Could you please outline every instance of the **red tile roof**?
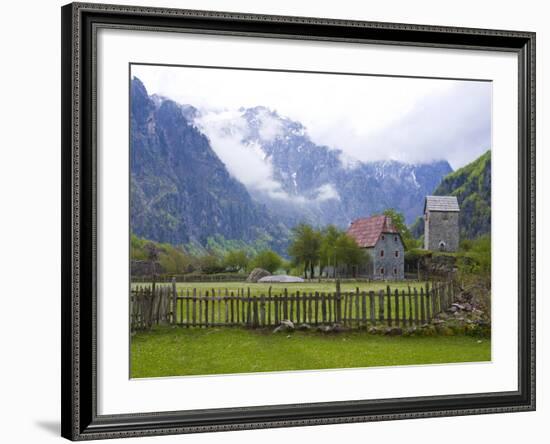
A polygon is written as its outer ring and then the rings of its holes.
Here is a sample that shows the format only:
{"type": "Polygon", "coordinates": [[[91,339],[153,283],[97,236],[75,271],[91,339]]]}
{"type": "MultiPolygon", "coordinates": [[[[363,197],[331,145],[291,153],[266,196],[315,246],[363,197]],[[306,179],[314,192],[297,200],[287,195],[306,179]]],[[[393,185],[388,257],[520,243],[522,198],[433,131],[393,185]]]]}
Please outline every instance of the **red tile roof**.
{"type": "Polygon", "coordinates": [[[390,217],[383,215],[379,216],[374,216],[367,218],[363,218],[353,221],[347,231],[347,234],[355,239],[358,245],[365,248],[374,247],[379,238],[382,233],[398,233],[398,230],[393,225],[390,217]]]}

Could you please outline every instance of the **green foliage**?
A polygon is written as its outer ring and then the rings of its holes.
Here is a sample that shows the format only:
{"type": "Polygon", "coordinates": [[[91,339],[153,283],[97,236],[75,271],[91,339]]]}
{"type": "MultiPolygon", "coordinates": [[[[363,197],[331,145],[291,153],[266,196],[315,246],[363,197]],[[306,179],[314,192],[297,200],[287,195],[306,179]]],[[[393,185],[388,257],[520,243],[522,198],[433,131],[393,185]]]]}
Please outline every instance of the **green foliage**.
{"type": "Polygon", "coordinates": [[[462,239],[474,239],[482,235],[489,234],[491,225],[491,152],[489,150],[473,162],[446,176],[434,192],[434,195],[449,195],[456,196],[461,209],[459,221],[460,227],[460,234],[462,239]]]}
{"type": "Polygon", "coordinates": [[[418,248],[414,248],[405,252],[405,261],[409,261],[414,262],[427,256],[429,256],[433,253],[430,251],[418,248]]]}
{"type": "Polygon", "coordinates": [[[333,225],[329,225],[323,230],[322,235],[322,239],[320,247],[320,254],[321,266],[334,265],[336,260],[335,256],[336,250],[336,246],[338,238],[344,233],[333,225]]]}
{"type": "Polygon", "coordinates": [[[354,267],[368,263],[370,257],[363,249],[359,247],[354,239],[333,225],[330,225],[321,231],[314,230],[310,225],[301,224],[294,229],[294,236],[289,249],[289,253],[297,267],[301,265],[304,277],[308,276],[309,269],[309,277],[314,278],[314,268],[318,263],[322,268],[328,266],[336,267],[343,266],[354,267]]]}
{"type": "Polygon", "coordinates": [[[394,226],[399,232],[403,241],[405,250],[414,248],[419,247],[418,242],[413,236],[407,226],[405,222],[404,216],[399,212],[393,209],[386,209],[383,214],[391,218],[392,222],[394,226]]]}
{"type": "Polygon", "coordinates": [[[336,264],[343,264],[352,267],[367,263],[370,259],[370,255],[367,254],[364,249],[360,248],[357,244],[354,238],[351,237],[345,233],[341,233],[336,240],[335,249],[336,264]]]}
{"type": "Polygon", "coordinates": [[[464,240],[460,246],[460,251],[456,254],[457,258],[458,277],[464,287],[469,289],[477,302],[478,306],[490,317],[491,307],[491,237],[488,235],[484,235],[472,240],[464,240]]]}
{"type": "Polygon", "coordinates": [[[249,263],[249,258],[246,251],[242,250],[231,250],[225,255],[224,260],[224,265],[226,270],[233,272],[238,272],[247,268],[249,263]]]}
{"type": "Polygon", "coordinates": [[[182,248],[177,247],[167,243],[159,243],[140,238],[132,233],[130,241],[130,256],[131,260],[152,262],[161,266],[157,271],[162,273],[179,274],[187,272],[194,259],[185,253],[182,248]]]}
{"type": "Polygon", "coordinates": [[[418,248],[423,246],[424,234],[424,217],[419,215],[410,227],[409,230],[413,238],[417,239],[417,244],[418,248]]]}
{"type": "Polygon", "coordinates": [[[461,239],[459,247],[460,251],[467,252],[471,250],[474,243],[471,239],[461,239]]]}
{"type": "Polygon", "coordinates": [[[161,252],[160,252],[158,260],[162,268],[166,273],[173,274],[177,274],[182,273],[188,270],[188,268],[192,261],[192,259],[185,255],[185,253],[179,248],[173,246],[169,244],[161,244],[160,247],[161,252]]]}
{"type": "Polygon", "coordinates": [[[250,268],[262,268],[272,273],[273,273],[279,269],[283,266],[283,260],[278,254],[271,250],[264,250],[256,255],[252,261],[250,268]]]}
{"type": "Polygon", "coordinates": [[[463,251],[459,256],[459,272],[463,275],[476,275],[484,279],[490,283],[491,265],[491,237],[488,235],[483,235],[476,239],[470,241],[464,245],[468,249],[463,251]]]}
{"type": "Polygon", "coordinates": [[[288,251],[295,264],[303,264],[304,268],[304,277],[306,277],[308,266],[310,270],[310,277],[314,278],[314,268],[320,258],[320,251],[322,238],[322,234],[309,225],[301,223],[292,229],[292,240],[288,251]]]}
{"type": "Polygon", "coordinates": [[[220,257],[212,253],[201,256],[198,260],[200,269],[203,273],[207,274],[222,273],[225,269],[223,262],[220,257]]]}
{"type": "Polygon", "coordinates": [[[147,260],[147,253],[144,247],[147,241],[138,237],[131,233],[130,246],[130,256],[131,260],[142,261],[147,260]]]}
{"type": "Polygon", "coordinates": [[[405,269],[413,270],[417,270],[421,263],[423,262],[424,258],[431,256],[433,252],[419,248],[413,248],[405,252],[404,262],[405,260],[405,269]]]}

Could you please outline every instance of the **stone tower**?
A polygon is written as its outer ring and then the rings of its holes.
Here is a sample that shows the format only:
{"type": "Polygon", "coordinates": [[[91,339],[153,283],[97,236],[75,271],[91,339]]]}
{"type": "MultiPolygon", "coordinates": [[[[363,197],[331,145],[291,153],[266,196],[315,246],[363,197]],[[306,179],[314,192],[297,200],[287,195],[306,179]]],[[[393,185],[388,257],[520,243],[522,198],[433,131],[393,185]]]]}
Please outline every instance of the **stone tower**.
{"type": "Polygon", "coordinates": [[[426,196],[425,200],[424,215],[425,226],[424,235],[424,246],[425,250],[454,252],[458,250],[459,246],[459,218],[460,210],[456,196],[426,196]]]}

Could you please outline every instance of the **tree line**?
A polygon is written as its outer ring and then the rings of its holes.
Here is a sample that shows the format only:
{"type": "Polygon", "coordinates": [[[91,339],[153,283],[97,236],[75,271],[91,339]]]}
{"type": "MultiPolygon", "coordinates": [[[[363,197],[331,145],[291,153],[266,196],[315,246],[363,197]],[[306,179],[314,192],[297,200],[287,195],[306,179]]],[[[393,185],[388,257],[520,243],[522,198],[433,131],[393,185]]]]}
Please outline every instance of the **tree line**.
{"type": "MultiPolygon", "coordinates": [[[[182,246],[176,246],[166,243],[159,243],[140,238],[134,235],[131,236],[131,258],[133,263],[142,262],[156,269],[146,273],[180,274],[199,273],[207,274],[230,273],[246,273],[255,268],[262,268],[272,273],[279,272],[296,275],[301,275],[305,278],[314,278],[323,273],[328,277],[336,277],[338,271],[354,275],[360,266],[366,266],[370,261],[370,255],[362,248],[344,231],[334,225],[318,228],[306,223],[302,223],[292,228],[287,259],[271,249],[265,249],[255,252],[241,248],[230,249],[222,254],[213,250],[191,253],[182,246]]],[[[383,213],[391,218],[394,225],[400,232],[407,249],[415,248],[418,244],[405,224],[403,215],[389,208],[383,213]]]]}

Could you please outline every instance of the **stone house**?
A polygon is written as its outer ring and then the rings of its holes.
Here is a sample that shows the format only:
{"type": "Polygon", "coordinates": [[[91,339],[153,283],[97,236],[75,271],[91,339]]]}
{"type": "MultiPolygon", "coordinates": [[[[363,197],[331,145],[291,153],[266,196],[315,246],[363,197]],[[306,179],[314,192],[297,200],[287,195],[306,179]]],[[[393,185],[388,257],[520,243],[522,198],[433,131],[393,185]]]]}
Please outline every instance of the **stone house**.
{"type": "Polygon", "coordinates": [[[355,240],[360,247],[365,249],[370,256],[370,262],[360,270],[360,274],[373,279],[377,279],[400,280],[404,279],[404,255],[405,251],[403,241],[399,232],[393,225],[390,217],[383,215],[358,219],[352,222],[347,231],[348,235],[355,239],[355,240]]]}
{"type": "Polygon", "coordinates": [[[441,251],[454,252],[458,251],[459,245],[459,219],[460,209],[456,196],[426,196],[424,208],[424,249],[434,251],[441,251]]]}

